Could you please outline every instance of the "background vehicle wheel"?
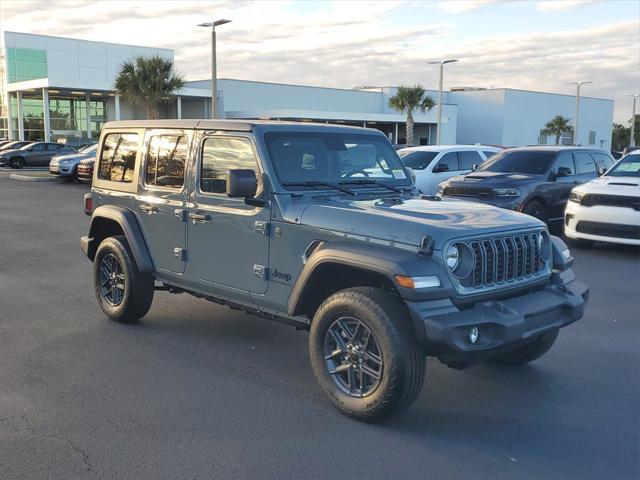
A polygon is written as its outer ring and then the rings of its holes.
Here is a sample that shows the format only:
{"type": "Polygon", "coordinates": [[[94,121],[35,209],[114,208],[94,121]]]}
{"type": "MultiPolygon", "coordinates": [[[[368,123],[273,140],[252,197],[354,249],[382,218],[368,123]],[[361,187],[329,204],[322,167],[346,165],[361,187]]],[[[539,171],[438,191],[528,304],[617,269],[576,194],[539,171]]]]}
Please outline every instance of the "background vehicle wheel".
{"type": "Polygon", "coordinates": [[[558,330],[540,336],[534,340],[528,343],[523,346],[493,358],[490,361],[504,365],[522,365],[528,363],[537,359],[544,355],[554,344],[558,335],[558,330]]]}
{"type": "Polygon", "coordinates": [[[133,322],[144,316],[150,308],[153,299],[154,289],[154,281],[152,275],[139,271],[131,253],[127,242],[124,236],[107,237],[99,246],[94,261],[94,288],[99,305],[105,314],[113,320],[124,323],[133,322]]]}
{"type": "Polygon", "coordinates": [[[534,200],[527,202],[521,212],[531,216],[532,216],[546,223],[547,223],[547,218],[546,211],[543,205],[539,201],[534,200]]]}
{"type": "Polygon", "coordinates": [[[425,357],[407,323],[408,312],[400,300],[378,289],[367,287],[358,287],[340,291],[327,298],[318,309],[311,324],[309,343],[310,362],[320,387],[337,409],[344,414],[359,420],[369,422],[381,421],[392,413],[403,409],[412,404],[422,389],[425,371],[425,357]]]}
{"type": "Polygon", "coordinates": [[[25,165],[25,161],[22,157],[18,157],[10,160],[10,167],[14,169],[22,169],[25,165]]]}

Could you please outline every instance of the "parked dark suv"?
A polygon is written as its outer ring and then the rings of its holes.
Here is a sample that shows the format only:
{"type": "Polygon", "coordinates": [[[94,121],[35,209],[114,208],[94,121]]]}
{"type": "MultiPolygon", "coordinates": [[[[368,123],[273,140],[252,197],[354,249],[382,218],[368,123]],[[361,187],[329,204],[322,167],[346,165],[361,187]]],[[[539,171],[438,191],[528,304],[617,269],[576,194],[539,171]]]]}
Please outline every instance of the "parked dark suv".
{"type": "Polygon", "coordinates": [[[584,183],[602,174],[615,163],[609,153],[603,150],[581,147],[537,146],[507,149],[494,156],[467,175],[454,177],[440,184],[438,193],[444,197],[459,197],[529,214],[545,222],[562,219],[571,190],[578,184],[584,183]]]}

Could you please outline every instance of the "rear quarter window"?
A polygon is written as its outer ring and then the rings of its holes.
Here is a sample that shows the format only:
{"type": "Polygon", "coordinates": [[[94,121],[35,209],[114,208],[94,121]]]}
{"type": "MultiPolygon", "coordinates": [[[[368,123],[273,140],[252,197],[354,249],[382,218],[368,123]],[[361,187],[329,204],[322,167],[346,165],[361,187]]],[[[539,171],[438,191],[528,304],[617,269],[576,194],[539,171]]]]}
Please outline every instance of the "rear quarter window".
{"type": "Polygon", "coordinates": [[[105,136],[98,166],[98,179],[126,183],[131,183],[133,178],[137,153],[140,141],[140,136],[136,133],[110,133],[105,136]]]}

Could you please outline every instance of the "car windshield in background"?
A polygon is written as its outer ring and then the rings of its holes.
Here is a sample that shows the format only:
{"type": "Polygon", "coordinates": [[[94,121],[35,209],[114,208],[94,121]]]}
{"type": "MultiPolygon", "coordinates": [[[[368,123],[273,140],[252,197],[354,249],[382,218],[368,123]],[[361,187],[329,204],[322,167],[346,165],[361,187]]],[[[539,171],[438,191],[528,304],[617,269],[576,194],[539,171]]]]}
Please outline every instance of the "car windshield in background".
{"type": "Polygon", "coordinates": [[[405,166],[411,168],[415,170],[423,170],[426,168],[439,152],[429,151],[414,151],[408,150],[402,151],[401,149],[398,153],[403,162],[405,166]]]}
{"type": "Polygon", "coordinates": [[[554,151],[509,151],[508,150],[499,153],[490,158],[479,167],[477,171],[484,171],[510,173],[535,174],[544,174],[549,168],[556,154],[554,151]]]}
{"type": "Polygon", "coordinates": [[[265,139],[271,160],[280,181],[285,187],[310,188],[319,187],[311,183],[344,184],[349,188],[356,187],[360,184],[365,188],[379,181],[389,185],[410,186],[411,180],[396,152],[386,139],[376,135],[364,135],[344,133],[303,132],[272,132],[265,135],[265,139]],[[296,182],[300,185],[290,185],[296,182]]]}
{"type": "Polygon", "coordinates": [[[606,173],[606,176],[623,177],[640,177],[640,155],[628,155],[624,157],[606,173]]]}

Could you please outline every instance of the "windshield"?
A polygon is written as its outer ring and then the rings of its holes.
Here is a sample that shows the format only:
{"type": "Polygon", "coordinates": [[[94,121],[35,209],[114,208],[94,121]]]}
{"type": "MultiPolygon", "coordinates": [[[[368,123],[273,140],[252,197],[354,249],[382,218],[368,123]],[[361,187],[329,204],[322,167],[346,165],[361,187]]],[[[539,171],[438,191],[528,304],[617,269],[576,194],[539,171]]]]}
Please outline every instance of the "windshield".
{"type": "Polygon", "coordinates": [[[530,151],[506,150],[496,154],[481,165],[476,171],[484,171],[510,173],[535,174],[543,174],[548,170],[556,154],[556,151],[530,151]]]}
{"type": "Polygon", "coordinates": [[[402,150],[398,152],[398,153],[403,162],[405,166],[411,168],[415,170],[422,170],[426,169],[432,160],[437,156],[439,152],[431,151],[422,151],[402,150]]]}
{"type": "Polygon", "coordinates": [[[19,148],[23,143],[19,141],[14,141],[9,143],[8,143],[0,147],[0,151],[3,150],[7,150],[19,148]]]}
{"type": "Polygon", "coordinates": [[[606,176],[623,177],[640,177],[640,155],[636,154],[635,155],[629,154],[624,157],[606,173],[606,176]]]}
{"type": "Polygon", "coordinates": [[[26,150],[30,147],[36,144],[38,142],[31,142],[26,144],[21,147],[20,146],[20,150],[26,150]]]}
{"type": "MultiPolygon", "coordinates": [[[[411,180],[396,152],[386,138],[376,135],[343,133],[305,132],[273,132],[265,134],[265,140],[273,166],[281,183],[287,187],[312,188],[312,185],[289,185],[293,183],[297,184],[320,182],[335,184],[366,179],[384,182],[391,185],[410,186],[411,180]]],[[[354,182],[354,185],[370,185],[375,182],[354,182]]]]}
{"type": "Polygon", "coordinates": [[[96,152],[98,145],[99,144],[92,144],[94,145],[87,146],[81,149],[80,152],[83,153],[87,154],[96,152]]]}

